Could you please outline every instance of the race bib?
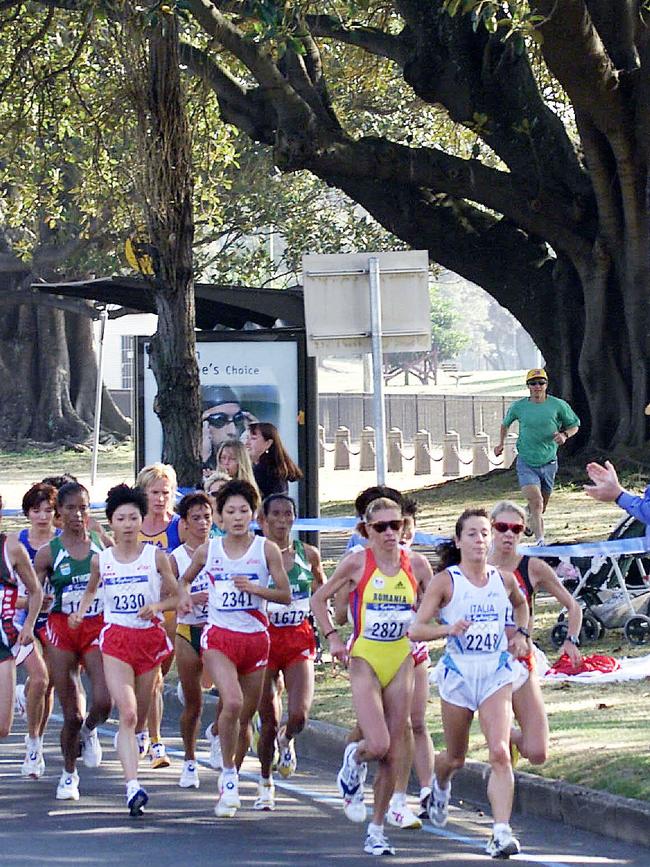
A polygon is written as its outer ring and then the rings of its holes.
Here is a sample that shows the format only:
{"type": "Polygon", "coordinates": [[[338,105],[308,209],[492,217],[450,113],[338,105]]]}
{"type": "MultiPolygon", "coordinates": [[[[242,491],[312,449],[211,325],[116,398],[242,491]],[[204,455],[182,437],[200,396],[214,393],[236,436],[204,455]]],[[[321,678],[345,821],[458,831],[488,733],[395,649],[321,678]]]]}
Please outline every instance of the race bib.
{"type": "MultiPolygon", "coordinates": [[[[226,574],[215,583],[216,599],[216,608],[221,611],[231,612],[255,610],[259,608],[256,595],[251,592],[237,589],[233,580],[236,574],[226,574]]],[[[242,575],[252,582],[259,582],[258,574],[245,575],[241,572],[236,575],[242,575]]]]}
{"type": "Polygon", "coordinates": [[[486,621],[473,621],[467,630],[464,637],[465,651],[472,653],[491,653],[498,649],[499,639],[498,624],[498,620],[488,620],[486,621]]]}
{"type": "Polygon", "coordinates": [[[145,594],[141,592],[129,592],[119,593],[114,592],[111,596],[111,613],[116,614],[137,614],[140,609],[145,606],[146,602],[145,594]]]}
{"type": "Polygon", "coordinates": [[[277,627],[292,627],[299,626],[309,614],[310,606],[308,592],[293,598],[292,602],[288,605],[281,605],[277,603],[268,603],[267,612],[270,623],[277,627]]]}
{"type": "MultiPolygon", "coordinates": [[[[85,591],[83,588],[75,590],[63,591],[61,598],[61,609],[63,613],[68,614],[76,613],[79,609],[80,604],[85,591]]],[[[87,612],[84,616],[91,617],[101,613],[103,609],[102,600],[95,596],[87,612]]]]}
{"type": "MultiPolygon", "coordinates": [[[[190,594],[201,592],[209,591],[209,581],[205,578],[201,578],[201,580],[195,580],[190,587],[190,594]]],[[[195,603],[193,607],[193,612],[196,618],[207,619],[208,611],[208,601],[201,605],[195,603]]]]}
{"type": "Polygon", "coordinates": [[[405,636],[413,618],[413,609],[409,606],[387,603],[371,603],[366,606],[363,637],[370,640],[388,642],[397,641],[405,636]]]}

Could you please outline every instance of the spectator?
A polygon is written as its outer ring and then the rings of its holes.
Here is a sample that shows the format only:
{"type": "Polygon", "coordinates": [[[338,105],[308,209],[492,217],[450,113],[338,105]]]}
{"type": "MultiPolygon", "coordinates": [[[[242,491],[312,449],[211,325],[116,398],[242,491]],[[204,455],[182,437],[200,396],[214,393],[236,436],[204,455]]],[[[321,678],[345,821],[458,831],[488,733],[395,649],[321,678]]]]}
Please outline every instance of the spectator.
{"type": "Polygon", "coordinates": [[[302,478],[303,474],[299,467],[294,463],[287,453],[282,443],[278,430],[273,424],[264,422],[253,422],[250,426],[246,446],[249,452],[253,466],[254,477],[263,500],[272,493],[288,493],[288,483],[302,478]]]}

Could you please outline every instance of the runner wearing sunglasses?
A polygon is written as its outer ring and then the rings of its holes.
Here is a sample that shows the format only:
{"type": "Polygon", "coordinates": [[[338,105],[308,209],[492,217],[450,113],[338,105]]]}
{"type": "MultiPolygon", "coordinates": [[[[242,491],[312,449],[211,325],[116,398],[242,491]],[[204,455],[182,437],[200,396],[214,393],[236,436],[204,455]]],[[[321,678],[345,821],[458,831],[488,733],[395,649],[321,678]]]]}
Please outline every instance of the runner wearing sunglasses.
{"type": "Polygon", "coordinates": [[[434,825],[442,827],[447,823],[452,775],[464,765],[472,720],[476,711],[487,742],[491,770],[487,790],[494,821],[492,834],[485,851],[494,858],[506,858],[519,852],[520,847],[510,828],[514,781],[508,744],[510,733],[512,686],[516,673],[509,647],[516,656],[525,655],[528,645],[528,607],[512,572],[501,573],[486,562],[491,539],[491,525],[484,509],[466,509],[456,523],[454,540],[439,548],[442,569],[430,582],[408,635],[416,641],[447,637],[446,651],[436,670],[446,748],[436,754],[429,815],[434,825]],[[512,606],[516,628],[510,640],[506,633],[512,606]],[[436,617],[441,625],[430,623],[436,617]]]}
{"type": "Polygon", "coordinates": [[[353,700],[362,737],[361,741],[348,744],[337,780],[347,818],[363,823],[366,817],[363,786],[369,761],[377,760],[378,769],[374,782],[374,801],[372,818],[366,836],[364,851],[373,855],[394,854],[394,850],[384,834],[384,819],[393,793],[412,701],[414,662],[407,634],[417,597],[417,586],[430,580],[431,571],[424,557],[412,557],[400,545],[403,522],[401,506],[386,498],[380,498],[367,505],[361,531],[368,540],[368,547],[344,558],[328,581],[312,598],[312,608],[324,637],[329,639],[332,657],[349,663],[353,700]],[[331,621],[327,603],[343,587],[349,588],[354,630],[350,653],[331,621]]]}
{"type": "MultiPolygon", "coordinates": [[[[513,572],[528,603],[529,619],[526,628],[532,636],[534,625],[534,598],[537,591],[542,590],[557,599],[559,603],[567,609],[567,635],[562,648],[575,667],[581,660],[578,642],[582,619],[582,608],[561,583],[549,565],[539,558],[518,555],[517,546],[521,541],[525,523],[525,513],[519,506],[509,501],[500,501],[490,513],[493,532],[493,545],[488,561],[501,570],[513,572]]],[[[534,651],[532,647],[526,654],[518,658],[525,670],[523,683],[519,680],[514,683],[512,701],[514,712],[520,728],[513,728],[510,735],[511,752],[515,755],[513,747],[532,764],[542,764],[547,760],[549,734],[547,717],[539,682],[535,672],[534,651]]]]}

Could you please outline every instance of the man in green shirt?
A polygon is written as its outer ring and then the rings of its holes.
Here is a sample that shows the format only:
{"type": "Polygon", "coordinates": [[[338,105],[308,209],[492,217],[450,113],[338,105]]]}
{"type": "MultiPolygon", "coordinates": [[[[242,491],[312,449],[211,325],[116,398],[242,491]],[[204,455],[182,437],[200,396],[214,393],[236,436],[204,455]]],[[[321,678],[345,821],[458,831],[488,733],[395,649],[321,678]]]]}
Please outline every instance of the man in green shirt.
{"type": "Polygon", "coordinates": [[[528,504],[530,529],[540,545],[544,543],[544,532],[543,515],[551,494],[557,469],[557,449],[579,430],[580,421],[567,402],[547,394],[548,378],[544,369],[533,369],[527,372],[526,383],[529,389],[529,397],[516,401],[509,407],[500,429],[500,441],[494,450],[497,457],[502,453],[507,430],[514,421],[519,421],[519,433],[517,441],[518,455],[516,465],[519,484],[528,504]]]}

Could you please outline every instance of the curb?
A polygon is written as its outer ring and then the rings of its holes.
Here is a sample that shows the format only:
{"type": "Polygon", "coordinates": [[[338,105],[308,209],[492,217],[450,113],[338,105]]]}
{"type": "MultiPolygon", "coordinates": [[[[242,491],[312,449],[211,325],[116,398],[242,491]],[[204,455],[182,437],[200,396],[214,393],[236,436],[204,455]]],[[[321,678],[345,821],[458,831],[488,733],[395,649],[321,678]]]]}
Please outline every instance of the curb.
{"type": "MultiPolygon", "coordinates": [[[[546,779],[532,774],[515,771],[515,785],[514,812],[547,819],[628,843],[650,846],[650,803],[622,797],[557,780],[546,779]]],[[[313,759],[323,759],[324,754],[337,766],[347,742],[348,733],[346,728],[328,723],[310,720],[299,738],[300,754],[313,759]]],[[[463,769],[456,773],[453,784],[453,797],[483,807],[487,806],[486,783],[490,768],[488,764],[469,760],[463,769]]]]}

